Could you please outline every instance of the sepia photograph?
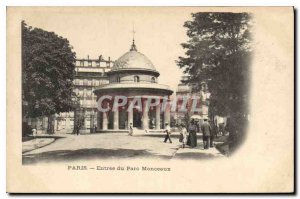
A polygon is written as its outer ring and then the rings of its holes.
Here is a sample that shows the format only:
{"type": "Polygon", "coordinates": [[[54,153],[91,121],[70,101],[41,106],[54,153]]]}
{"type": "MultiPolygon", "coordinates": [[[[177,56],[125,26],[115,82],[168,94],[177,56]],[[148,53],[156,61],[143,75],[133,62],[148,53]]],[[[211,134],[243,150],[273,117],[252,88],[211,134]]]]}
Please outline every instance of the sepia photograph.
{"type": "Polygon", "coordinates": [[[76,23],[68,23],[62,20],[39,27],[24,20],[20,23],[22,30],[22,147],[23,164],[31,164],[52,161],[65,161],[83,159],[124,158],[144,158],[183,159],[188,158],[200,160],[209,158],[228,157],[236,150],[246,136],[247,125],[251,116],[248,107],[249,96],[248,92],[252,50],[251,43],[251,14],[244,12],[240,13],[224,12],[197,12],[182,14],[182,21],[175,21],[178,26],[159,20],[166,25],[163,30],[153,21],[135,19],[134,17],[111,20],[109,12],[101,22],[85,17],[91,23],[84,23],[80,20],[76,23]],[[161,40],[179,31],[179,39],[161,40]],[[110,44],[115,42],[125,44],[116,46],[110,44]],[[58,31],[66,32],[66,35],[60,35],[58,31]],[[122,30],[119,30],[118,24],[122,24],[122,30]],[[115,22],[114,26],[104,26],[115,22]],[[79,44],[78,40],[82,40],[85,44],[79,44]],[[163,56],[158,52],[164,49],[163,56]],[[81,33],[77,34],[79,28],[81,33]]]}
{"type": "Polygon", "coordinates": [[[13,154],[7,165],[15,164],[26,180],[32,179],[36,183],[43,181],[43,186],[19,188],[25,182],[18,182],[15,188],[12,184],[14,177],[8,177],[9,190],[17,192],[149,192],[157,193],[194,192],[210,193],[257,192],[293,192],[294,123],[293,106],[294,92],[293,37],[294,11],[292,7],[269,8],[265,7],[172,7],[7,7],[8,69],[8,141],[8,153],[13,154]],[[94,175],[93,182],[97,177],[110,178],[106,186],[101,188],[89,185],[76,189],[70,185],[52,186],[55,176],[67,176],[59,184],[76,180],[94,175]],[[217,186],[197,188],[193,175],[205,179],[222,178],[217,186]],[[278,172],[286,166],[285,177],[276,176],[275,181],[287,182],[280,186],[271,183],[274,175],[267,171],[278,172]],[[145,179],[150,175],[159,175],[157,185],[152,181],[136,181],[137,171],[145,179]],[[159,185],[165,177],[173,184],[163,191],[159,185]],[[181,185],[190,185],[190,189],[177,189],[173,183],[182,177],[181,185]],[[250,187],[241,185],[239,181],[249,177],[250,187]],[[225,185],[226,180],[237,185],[232,189],[225,185]],[[140,187],[135,189],[129,182],[134,180],[140,187]],[[19,115],[18,119],[12,119],[13,112],[19,115]],[[239,170],[239,175],[229,179],[235,172],[239,170]],[[252,177],[253,168],[257,169],[252,177]],[[116,176],[114,181],[109,175],[116,176]]]}

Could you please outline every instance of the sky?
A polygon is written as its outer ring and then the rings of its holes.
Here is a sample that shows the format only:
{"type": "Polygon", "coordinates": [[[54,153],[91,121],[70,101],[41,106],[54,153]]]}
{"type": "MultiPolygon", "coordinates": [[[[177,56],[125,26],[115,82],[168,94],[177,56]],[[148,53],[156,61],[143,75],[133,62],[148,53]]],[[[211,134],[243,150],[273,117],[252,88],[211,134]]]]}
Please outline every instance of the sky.
{"type": "Polygon", "coordinates": [[[171,8],[163,7],[113,7],[51,7],[41,7],[37,8],[26,8],[22,17],[28,25],[41,28],[48,31],[52,31],[68,39],[74,48],[77,58],[85,58],[89,55],[90,58],[97,58],[100,54],[106,59],[109,55],[112,60],[116,60],[130,49],[133,35],[132,31],[134,24],[135,34],[135,41],[138,51],[144,54],[149,58],[160,73],[159,83],[168,85],[175,91],[183,73],[175,63],[179,56],[183,56],[185,51],[180,44],[188,40],[186,33],[187,29],[183,27],[184,22],[191,19],[191,13],[199,10],[199,8],[193,7],[180,8],[176,7],[171,8]]]}

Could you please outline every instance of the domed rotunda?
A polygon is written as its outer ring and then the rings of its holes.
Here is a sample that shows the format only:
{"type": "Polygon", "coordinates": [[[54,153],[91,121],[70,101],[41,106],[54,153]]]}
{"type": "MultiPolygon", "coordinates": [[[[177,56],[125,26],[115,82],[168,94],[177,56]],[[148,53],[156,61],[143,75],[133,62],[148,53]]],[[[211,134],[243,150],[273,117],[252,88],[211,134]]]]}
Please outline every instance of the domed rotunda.
{"type": "Polygon", "coordinates": [[[166,85],[158,84],[158,78],[160,74],[156,69],[152,62],[143,54],[139,52],[133,40],[130,50],[115,61],[111,70],[112,71],[107,72],[109,83],[101,86],[94,90],[94,92],[97,96],[98,106],[107,107],[107,111],[100,111],[98,108],[97,121],[97,127],[99,131],[105,131],[109,130],[116,131],[127,130],[131,124],[134,128],[159,130],[163,129],[166,123],[170,124],[170,109],[162,109],[169,97],[174,92],[166,85]],[[127,99],[126,104],[120,102],[116,102],[123,105],[113,110],[113,106],[116,96],[126,96],[127,99]],[[149,107],[149,103],[156,106],[149,107]],[[153,100],[157,100],[157,103],[153,103],[153,100]],[[136,100],[136,99],[140,99],[140,103],[136,100]],[[99,98],[101,102],[99,103],[99,98]]]}

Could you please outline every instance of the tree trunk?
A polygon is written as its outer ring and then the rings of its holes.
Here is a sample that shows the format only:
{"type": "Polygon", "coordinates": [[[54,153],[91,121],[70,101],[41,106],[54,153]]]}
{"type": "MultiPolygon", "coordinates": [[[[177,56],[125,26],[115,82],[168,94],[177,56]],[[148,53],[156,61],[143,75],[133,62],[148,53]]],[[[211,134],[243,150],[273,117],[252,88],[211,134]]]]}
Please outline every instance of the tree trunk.
{"type": "Polygon", "coordinates": [[[53,122],[53,117],[54,116],[50,115],[48,117],[48,124],[47,133],[50,134],[54,134],[54,122],[53,124],[54,120],[53,122]]]}

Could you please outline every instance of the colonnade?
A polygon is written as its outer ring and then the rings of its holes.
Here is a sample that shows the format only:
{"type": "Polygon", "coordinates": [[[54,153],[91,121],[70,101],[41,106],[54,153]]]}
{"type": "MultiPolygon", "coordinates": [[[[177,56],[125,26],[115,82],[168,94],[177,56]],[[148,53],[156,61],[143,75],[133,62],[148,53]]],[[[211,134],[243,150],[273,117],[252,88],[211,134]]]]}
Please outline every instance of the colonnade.
{"type": "MultiPolygon", "coordinates": [[[[142,129],[149,129],[149,104],[147,100],[143,100],[142,116],[141,120],[142,124],[142,129]]],[[[158,130],[161,128],[161,108],[162,110],[161,103],[155,106],[155,129],[158,130]]],[[[99,118],[102,113],[102,127],[103,128],[98,130],[108,130],[108,126],[109,122],[108,112],[98,112],[97,116],[99,118]]],[[[113,130],[119,130],[119,110],[117,109],[112,111],[113,117],[113,126],[113,130]]],[[[170,124],[170,112],[169,103],[167,103],[164,111],[163,118],[164,123],[166,123],[170,124]]],[[[132,123],[133,125],[133,109],[131,109],[127,111],[127,129],[132,123]]],[[[101,121],[98,118],[98,124],[97,126],[100,127],[99,121],[100,123],[101,121]]],[[[129,105],[129,107],[132,102],[130,99],[128,105],[129,105]]]]}

